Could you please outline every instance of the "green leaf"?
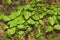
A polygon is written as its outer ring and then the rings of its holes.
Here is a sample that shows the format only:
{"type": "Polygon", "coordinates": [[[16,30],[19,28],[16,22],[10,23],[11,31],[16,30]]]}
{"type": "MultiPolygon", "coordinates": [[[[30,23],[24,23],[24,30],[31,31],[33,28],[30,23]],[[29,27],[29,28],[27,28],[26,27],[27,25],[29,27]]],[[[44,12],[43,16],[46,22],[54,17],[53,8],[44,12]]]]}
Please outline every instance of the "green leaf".
{"type": "Polygon", "coordinates": [[[57,7],[55,5],[51,5],[50,7],[51,9],[55,9],[57,7]]]}
{"type": "Polygon", "coordinates": [[[5,26],[3,27],[5,30],[9,28],[7,25],[3,25],[5,26]]]}
{"type": "Polygon", "coordinates": [[[54,11],[54,15],[57,15],[58,14],[57,10],[58,12],[57,8],[53,8],[55,9],[52,11],[54,11]]]}
{"type": "Polygon", "coordinates": [[[16,16],[16,11],[12,11],[11,13],[12,14],[8,16],[12,19],[14,19],[16,16]]]}
{"type": "Polygon", "coordinates": [[[24,10],[26,10],[30,8],[31,7],[28,3],[27,5],[24,5],[24,10]]]}
{"type": "Polygon", "coordinates": [[[2,20],[3,18],[3,21],[9,21],[11,19],[7,16],[3,16],[2,20]]]}
{"type": "Polygon", "coordinates": [[[17,24],[23,24],[25,21],[23,17],[24,16],[20,16],[17,18],[16,19],[17,21],[18,19],[17,24]]]}
{"type": "Polygon", "coordinates": [[[42,7],[45,5],[39,3],[38,5],[37,3],[37,6],[42,7]]]}
{"type": "Polygon", "coordinates": [[[23,30],[27,28],[26,26],[22,25],[18,25],[17,28],[19,29],[23,29],[23,30]]]}
{"type": "Polygon", "coordinates": [[[25,21],[24,24],[26,26],[29,24],[25,21]]]}
{"type": "Polygon", "coordinates": [[[54,11],[52,10],[47,10],[47,12],[45,13],[52,15],[54,14],[54,11]]]}
{"type": "Polygon", "coordinates": [[[29,5],[32,6],[30,8],[36,7],[35,6],[34,2],[33,4],[29,5]]]}
{"type": "Polygon", "coordinates": [[[60,20],[60,16],[57,16],[58,20],[60,20]]]}
{"type": "Polygon", "coordinates": [[[38,2],[43,2],[43,0],[35,0],[38,2]]]}
{"type": "Polygon", "coordinates": [[[12,19],[13,19],[20,15],[22,10],[17,10],[19,11],[12,11],[10,16],[9,14],[9,18],[12,19]]]}
{"type": "Polygon", "coordinates": [[[29,9],[30,11],[34,11],[36,9],[31,7],[29,9]]]}
{"type": "Polygon", "coordinates": [[[35,0],[30,1],[33,3],[34,3],[37,1],[35,0]]]}
{"type": "Polygon", "coordinates": [[[36,14],[36,11],[32,11],[32,15],[36,14]]]}
{"type": "Polygon", "coordinates": [[[36,31],[36,36],[35,34],[36,38],[42,37],[40,36],[44,35],[41,33],[40,27],[42,26],[39,26],[36,31]]]}
{"type": "Polygon", "coordinates": [[[45,12],[41,14],[39,14],[40,18],[40,19],[47,15],[45,12]]]}
{"type": "Polygon", "coordinates": [[[25,21],[22,16],[18,16],[20,17],[15,18],[15,20],[7,22],[9,23],[7,24],[11,26],[9,27],[17,26],[17,24],[23,24],[25,21]]]}
{"type": "Polygon", "coordinates": [[[54,29],[59,30],[60,30],[60,25],[56,25],[55,24],[54,29]]]}
{"type": "Polygon", "coordinates": [[[4,16],[4,13],[1,13],[0,15],[0,19],[1,21],[4,16]]]}
{"type": "Polygon", "coordinates": [[[48,7],[44,6],[43,5],[42,10],[46,11],[46,8],[48,7]]]}
{"type": "Polygon", "coordinates": [[[23,7],[25,6],[17,6],[18,11],[19,10],[23,10],[23,7]]]}
{"type": "Polygon", "coordinates": [[[32,20],[31,17],[28,21],[27,20],[28,24],[35,24],[34,20],[32,20]]]}
{"type": "Polygon", "coordinates": [[[16,26],[17,25],[17,21],[13,20],[14,21],[10,21],[9,20],[8,25],[10,25],[10,27],[16,26]]]}
{"type": "Polygon", "coordinates": [[[60,8],[56,8],[59,9],[57,11],[59,12],[57,12],[59,16],[60,14],[60,8]]]}
{"type": "Polygon", "coordinates": [[[31,32],[32,30],[31,26],[30,28],[29,26],[27,29],[28,32],[31,32]]]}
{"type": "Polygon", "coordinates": [[[51,34],[47,39],[48,40],[55,40],[51,34]]]}
{"type": "Polygon", "coordinates": [[[16,29],[16,28],[12,28],[7,30],[7,34],[10,38],[14,33],[15,35],[16,29]]]}
{"type": "Polygon", "coordinates": [[[41,26],[39,22],[37,21],[35,21],[35,26],[36,28],[40,26],[41,26]]]}
{"type": "Polygon", "coordinates": [[[21,35],[25,34],[25,32],[24,31],[20,31],[16,34],[21,35]]]}
{"type": "Polygon", "coordinates": [[[56,24],[58,24],[58,21],[56,16],[53,16],[54,19],[56,24]]]}
{"type": "Polygon", "coordinates": [[[42,25],[44,25],[44,21],[43,20],[39,20],[39,23],[42,25]]]}
{"type": "Polygon", "coordinates": [[[47,26],[46,31],[46,32],[50,32],[53,31],[53,27],[51,26],[47,26]]]}
{"type": "Polygon", "coordinates": [[[12,1],[13,0],[6,0],[7,4],[10,5],[11,5],[12,1]]]}
{"type": "Polygon", "coordinates": [[[51,25],[54,25],[55,23],[55,19],[53,17],[49,17],[48,20],[51,25]]]}
{"type": "Polygon", "coordinates": [[[16,34],[18,34],[18,39],[21,40],[22,36],[24,36],[25,32],[24,31],[20,31],[16,34]]]}
{"type": "Polygon", "coordinates": [[[31,13],[27,11],[22,12],[25,14],[23,14],[26,20],[27,19],[31,16],[31,13]]]}
{"type": "MultiPolygon", "coordinates": [[[[21,15],[22,10],[18,10],[18,12],[17,10],[15,14],[16,16],[16,17],[20,15],[21,15]]],[[[12,15],[13,15],[13,14],[12,13],[12,15]]]]}
{"type": "Polygon", "coordinates": [[[31,17],[35,20],[39,20],[39,16],[40,15],[36,14],[31,17]]]}

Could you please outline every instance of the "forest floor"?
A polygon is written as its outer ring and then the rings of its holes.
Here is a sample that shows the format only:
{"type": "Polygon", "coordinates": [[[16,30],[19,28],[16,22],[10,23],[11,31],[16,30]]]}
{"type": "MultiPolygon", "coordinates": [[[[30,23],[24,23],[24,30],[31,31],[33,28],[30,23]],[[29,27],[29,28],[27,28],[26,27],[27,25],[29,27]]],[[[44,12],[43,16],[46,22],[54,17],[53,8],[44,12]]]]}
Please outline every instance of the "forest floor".
{"type": "MultiPolygon", "coordinates": [[[[13,0],[12,6],[11,4],[10,6],[5,3],[5,0],[0,0],[0,12],[4,12],[6,16],[7,14],[7,16],[11,14],[9,13],[13,10],[17,10],[16,9],[17,6],[23,4],[21,3],[25,3],[23,2],[19,3],[19,0],[17,4],[16,1],[17,0],[13,0]]],[[[10,39],[11,38],[8,38],[6,33],[4,29],[2,27],[5,23],[2,21],[0,21],[0,40],[17,40],[18,36],[17,38],[17,35],[16,35],[10,39]]],[[[45,33],[45,28],[44,30],[45,26],[44,28],[43,26],[41,31],[44,33],[44,37],[40,40],[47,40],[47,35],[50,36],[51,34],[54,39],[55,37],[55,40],[60,40],[60,31],[56,31],[56,30],[51,33],[52,34],[48,33],[49,34],[45,33]]],[[[31,34],[34,35],[34,31],[36,30],[32,30],[31,34]]],[[[37,40],[33,38],[35,37],[34,36],[33,35],[32,40],[37,40]]],[[[25,37],[25,40],[29,40],[27,39],[29,38],[25,37]]],[[[23,40],[24,40],[24,38],[22,39],[23,40]]]]}

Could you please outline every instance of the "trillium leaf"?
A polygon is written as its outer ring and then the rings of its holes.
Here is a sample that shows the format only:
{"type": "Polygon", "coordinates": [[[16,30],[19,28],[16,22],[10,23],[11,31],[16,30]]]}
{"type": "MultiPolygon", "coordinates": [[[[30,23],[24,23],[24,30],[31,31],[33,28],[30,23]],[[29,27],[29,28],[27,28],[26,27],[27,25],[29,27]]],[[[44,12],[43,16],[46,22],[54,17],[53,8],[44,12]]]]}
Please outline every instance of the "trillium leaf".
{"type": "Polygon", "coordinates": [[[51,34],[47,39],[48,40],[55,40],[54,36],[53,38],[51,34]]]}
{"type": "Polygon", "coordinates": [[[15,19],[15,20],[7,22],[9,23],[7,24],[11,26],[9,27],[17,26],[17,24],[23,24],[25,21],[22,16],[20,16],[15,19]]]}
{"type": "Polygon", "coordinates": [[[20,31],[16,34],[21,35],[25,34],[25,32],[24,31],[20,31]]]}
{"type": "Polygon", "coordinates": [[[34,2],[33,4],[31,4],[30,8],[36,7],[35,6],[34,2]]]}
{"type": "Polygon", "coordinates": [[[25,14],[23,14],[26,20],[27,19],[31,16],[31,13],[27,11],[22,12],[25,14]]]}
{"type": "Polygon", "coordinates": [[[53,17],[49,17],[48,20],[51,25],[54,25],[55,23],[55,19],[53,17]]]}
{"type": "Polygon", "coordinates": [[[20,15],[22,10],[17,10],[19,11],[12,11],[10,16],[9,14],[9,18],[12,19],[13,19],[20,15]]]}
{"type": "Polygon", "coordinates": [[[31,26],[30,28],[29,26],[27,29],[28,32],[31,32],[32,30],[31,26]]]}
{"type": "Polygon", "coordinates": [[[40,19],[42,19],[44,17],[41,13],[40,15],[40,19]]]}
{"type": "Polygon", "coordinates": [[[17,9],[19,10],[23,10],[23,6],[18,6],[17,9]]]}
{"type": "Polygon", "coordinates": [[[43,34],[40,29],[41,26],[39,26],[36,31],[36,36],[35,34],[36,38],[37,38],[41,37],[43,34]]]}
{"type": "Polygon", "coordinates": [[[5,21],[9,21],[11,19],[7,16],[3,16],[3,18],[1,18],[5,21]]]}
{"type": "Polygon", "coordinates": [[[32,15],[36,14],[36,12],[34,11],[32,11],[32,15]]]}
{"type": "Polygon", "coordinates": [[[13,11],[12,10],[11,15],[8,16],[12,19],[14,19],[16,17],[16,13],[17,12],[13,11]]]}
{"type": "Polygon", "coordinates": [[[57,16],[58,20],[60,20],[60,16],[57,16]]]}
{"type": "Polygon", "coordinates": [[[23,31],[18,31],[17,35],[18,33],[18,39],[20,40],[23,35],[24,37],[25,32],[23,31]]]}
{"type": "Polygon", "coordinates": [[[57,8],[53,8],[55,9],[52,11],[54,11],[54,15],[57,15],[58,14],[57,10],[58,12],[57,8]]]}
{"type": "Polygon", "coordinates": [[[42,10],[47,11],[45,5],[44,7],[43,5],[42,10]]]}
{"type": "Polygon", "coordinates": [[[57,7],[55,5],[51,5],[50,7],[51,9],[55,9],[57,7]]]}
{"type": "Polygon", "coordinates": [[[3,25],[5,26],[3,27],[5,30],[9,28],[7,25],[3,25]]]}
{"type": "Polygon", "coordinates": [[[17,24],[23,24],[25,21],[23,17],[24,16],[20,16],[17,18],[16,19],[17,21],[18,19],[17,24]]]}
{"type": "Polygon", "coordinates": [[[39,23],[42,25],[44,25],[44,21],[43,20],[39,20],[39,23]]]}
{"type": "Polygon", "coordinates": [[[44,1],[42,0],[35,0],[38,2],[44,1]]]}
{"type": "Polygon", "coordinates": [[[35,24],[34,20],[32,20],[31,17],[28,21],[27,20],[28,24],[35,24]]]}
{"type": "Polygon", "coordinates": [[[10,38],[16,31],[16,28],[11,28],[13,29],[9,29],[7,30],[7,34],[10,38]]]}
{"type": "Polygon", "coordinates": [[[58,9],[57,12],[58,10],[57,14],[60,15],[60,8],[58,8],[58,9]]]}
{"type": "Polygon", "coordinates": [[[39,20],[39,16],[40,15],[36,14],[31,17],[35,20],[39,20]]]}
{"type": "Polygon", "coordinates": [[[39,3],[38,5],[37,3],[37,6],[42,7],[45,5],[39,3]]]}
{"type": "Polygon", "coordinates": [[[24,10],[26,10],[30,8],[31,7],[28,3],[27,5],[24,5],[24,10]]]}
{"type": "Polygon", "coordinates": [[[30,11],[34,11],[35,9],[31,7],[29,9],[30,11]]]}
{"type": "Polygon", "coordinates": [[[35,21],[35,26],[36,28],[40,26],[41,26],[39,22],[37,21],[35,21]]]}
{"type": "Polygon", "coordinates": [[[56,16],[53,16],[54,19],[56,24],[58,24],[58,21],[56,16]]]}
{"type": "Polygon", "coordinates": [[[56,25],[55,24],[54,29],[59,30],[60,30],[60,25],[56,25]]]}
{"type": "Polygon", "coordinates": [[[10,27],[16,26],[17,24],[18,23],[14,20],[9,22],[8,21],[8,25],[10,25],[10,27]]]}
{"type": "Polygon", "coordinates": [[[39,15],[40,17],[40,19],[47,15],[45,12],[39,15]]]}
{"type": "Polygon", "coordinates": [[[23,29],[23,30],[27,28],[26,26],[22,25],[18,25],[17,28],[19,29],[23,29]]]}
{"type": "Polygon", "coordinates": [[[4,13],[1,13],[0,15],[0,19],[1,21],[4,16],[4,13]]]}
{"type": "Polygon", "coordinates": [[[53,10],[49,10],[48,9],[47,14],[53,15],[54,13],[54,11],[53,10]]]}
{"type": "Polygon", "coordinates": [[[49,32],[53,31],[53,27],[49,26],[47,26],[46,31],[47,32],[49,32]]]}
{"type": "Polygon", "coordinates": [[[12,1],[13,0],[6,0],[7,4],[10,5],[11,5],[12,1]]]}

